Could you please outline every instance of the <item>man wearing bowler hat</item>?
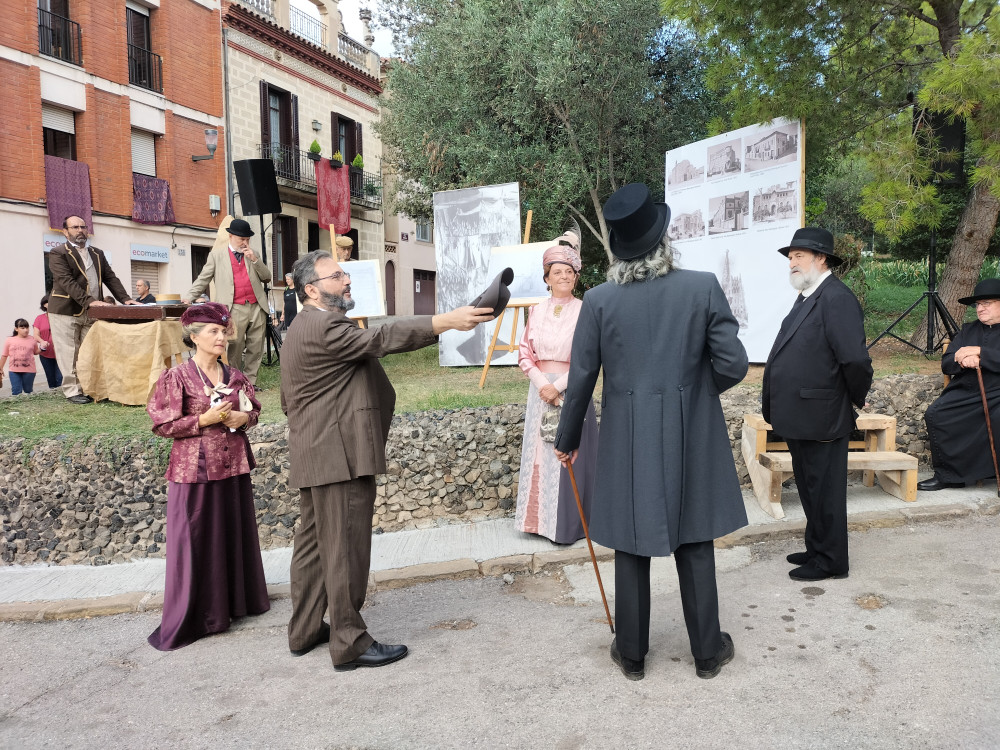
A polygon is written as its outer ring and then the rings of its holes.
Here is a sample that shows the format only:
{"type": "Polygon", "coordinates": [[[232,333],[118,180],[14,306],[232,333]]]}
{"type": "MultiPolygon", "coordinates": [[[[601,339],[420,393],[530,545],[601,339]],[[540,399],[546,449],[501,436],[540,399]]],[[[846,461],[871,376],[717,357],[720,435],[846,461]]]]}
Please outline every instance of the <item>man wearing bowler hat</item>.
{"type": "Polygon", "coordinates": [[[677,269],[667,233],[670,211],[666,203],[654,203],[646,184],[632,183],[614,192],[603,208],[614,258],[605,283],[586,292],[574,335],[567,389],[555,443],[556,455],[564,463],[575,460],[584,420],[600,370],[604,372],[596,484],[589,525],[593,540],[615,550],[615,594],[616,636],[609,655],[629,680],[643,679],[649,641],[651,556],[675,556],[683,613],[697,677],[712,678],[735,656],[734,640],[720,628],[713,540],[746,525],[747,519],[719,394],[744,379],[749,359],[738,337],[739,327],[715,274],[677,269]]]}
{"type": "Polygon", "coordinates": [[[990,410],[991,424],[996,425],[1000,419],[1000,278],[980,281],[971,296],[959,299],[962,305],[975,305],[977,320],[964,325],[951,342],[941,362],[942,371],[951,377],[950,383],[925,413],[934,470],[934,477],[918,483],[918,490],[934,491],[994,477],[994,469],[976,368],[980,370],[990,410]]]}
{"type": "Polygon", "coordinates": [[[250,245],[250,238],[255,235],[248,222],[242,219],[233,219],[226,230],[229,236],[228,247],[215,249],[209,254],[206,264],[185,297],[185,302],[193,301],[204,293],[210,282],[214,281],[215,285],[213,300],[230,308],[235,337],[228,342],[227,358],[230,365],[243,372],[251,383],[255,384],[263,352],[267,317],[270,312],[263,284],[272,280],[271,271],[256,255],[250,245]]]}
{"type": "Polygon", "coordinates": [[[788,562],[796,566],[789,574],[792,579],[810,581],[847,577],[849,569],[846,497],[848,441],[857,419],[853,406],[862,409],[872,382],[873,370],[866,346],[862,309],[852,291],[829,270],[843,262],[834,254],[833,235],[823,228],[807,227],[796,230],[789,245],[778,250],[789,259],[790,283],[799,293],[790,313],[785,317],[768,358],[763,376],[762,407],[763,416],[789,445],[797,488],[806,518],[805,550],[787,555],[788,562]]]}

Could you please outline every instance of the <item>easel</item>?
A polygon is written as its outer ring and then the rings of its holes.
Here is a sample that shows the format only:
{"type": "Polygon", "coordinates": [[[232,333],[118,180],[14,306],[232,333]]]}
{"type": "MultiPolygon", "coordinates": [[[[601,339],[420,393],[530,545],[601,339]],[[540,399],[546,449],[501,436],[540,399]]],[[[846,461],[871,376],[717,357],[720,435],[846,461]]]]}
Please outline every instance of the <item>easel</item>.
{"type": "MultiPolygon", "coordinates": [[[[519,342],[517,338],[517,328],[523,312],[524,313],[538,302],[512,302],[500,313],[486,357],[486,360],[479,383],[479,389],[483,388],[494,353],[499,347],[500,352],[515,352],[519,350],[519,342]],[[508,310],[513,310],[511,335],[508,343],[501,343],[498,348],[497,339],[505,316],[508,310]]],[[[524,233],[523,244],[527,244],[530,232],[532,217],[532,210],[528,209],[524,233]]]]}

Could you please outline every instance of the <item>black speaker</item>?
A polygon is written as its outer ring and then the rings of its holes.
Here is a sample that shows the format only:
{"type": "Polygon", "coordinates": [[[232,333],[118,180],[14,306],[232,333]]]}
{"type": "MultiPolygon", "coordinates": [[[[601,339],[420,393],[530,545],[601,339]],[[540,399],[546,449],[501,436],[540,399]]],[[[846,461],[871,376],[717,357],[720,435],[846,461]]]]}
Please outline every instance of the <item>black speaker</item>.
{"type": "Polygon", "coordinates": [[[233,162],[240,197],[243,215],[253,215],[276,214],[281,212],[282,206],[278,193],[274,164],[271,159],[247,159],[233,162]]]}
{"type": "Polygon", "coordinates": [[[964,164],[964,154],[966,141],[965,120],[957,117],[950,123],[946,115],[926,110],[914,110],[914,131],[919,135],[924,134],[929,138],[932,134],[936,141],[936,150],[952,153],[935,160],[931,166],[935,173],[947,173],[947,176],[936,179],[939,185],[961,185],[965,183],[964,164]]]}

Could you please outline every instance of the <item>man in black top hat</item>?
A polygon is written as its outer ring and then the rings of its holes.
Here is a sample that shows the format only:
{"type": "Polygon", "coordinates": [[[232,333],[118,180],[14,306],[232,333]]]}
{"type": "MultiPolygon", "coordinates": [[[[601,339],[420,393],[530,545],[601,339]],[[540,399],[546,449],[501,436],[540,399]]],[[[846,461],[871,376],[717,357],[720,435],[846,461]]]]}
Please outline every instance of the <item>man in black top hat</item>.
{"type": "Polygon", "coordinates": [[[605,283],[586,292],[575,331],[565,400],[555,442],[556,454],[563,463],[575,459],[584,420],[600,370],[604,373],[596,484],[589,523],[592,539],[615,550],[615,598],[616,638],[611,645],[611,657],[629,680],[642,679],[649,642],[651,556],[674,556],[686,628],[698,678],[713,678],[736,654],[732,638],[720,628],[713,540],[746,525],[747,519],[719,394],[742,380],[748,369],[748,356],[738,337],[739,328],[715,274],[675,268],[668,236],[669,206],[653,202],[646,184],[632,183],[616,191],[603,207],[614,258],[605,283]]]}
{"type": "Polygon", "coordinates": [[[954,487],[995,476],[976,368],[980,369],[990,409],[991,424],[998,424],[1000,419],[1000,279],[986,279],[976,285],[973,295],[958,300],[962,305],[975,305],[978,320],[965,324],[950,344],[941,362],[942,371],[951,377],[950,383],[925,413],[934,470],[934,477],[918,483],[918,490],[931,491],[954,487]]]}
{"type": "Polygon", "coordinates": [[[846,498],[848,442],[857,417],[853,407],[862,408],[872,382],[873,370],[866,346],[862,309],[852,291],[829,270],[843,262],[834,253],[832,233],[822,228],[808,227],[796,230],[790,245],[778,250],[789,259],[791,285],[800,292],[790,313],[784,318],[764,369],[762,396],[763,416],[789,445],[797,488],[806,517],[805,551],[789,554],[788,561],[797,566],[788,574],[795,580],[818,580],[847,577],[849,569],[846,498]]]}
{"type": "Polygon", "coordinates": [[[263,353],[267,317],[271,312],[263,284],[272,280],[271,271],[256,255],[250,244],[250,239],[255,234],[246,220],[234,218],[226,229],[228,236],[228,247],[216,247],[211,252],[203,269],[185,296],[185,301],[194,301],[205,292],[210,282],[215,284],[213,300],[230,308],[235,335],[229,342],[227,348],[228,363],[245,374],[254,385],[263,353]]]}

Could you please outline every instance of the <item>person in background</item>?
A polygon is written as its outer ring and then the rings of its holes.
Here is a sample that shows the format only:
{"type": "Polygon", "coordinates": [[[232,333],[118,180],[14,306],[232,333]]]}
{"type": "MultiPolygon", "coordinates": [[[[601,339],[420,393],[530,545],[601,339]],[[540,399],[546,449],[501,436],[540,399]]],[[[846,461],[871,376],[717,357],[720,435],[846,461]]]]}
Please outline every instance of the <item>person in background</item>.
{"type": "MultiPolygon", "coordinates": [[[[542,435],[543,414],[558,409],[567,386],[572,342],[582,302],[571,295],[579,279],[581,267],[578,236],[568,232],[545,251],[542,259],[543,277],[551,292],[551,297],[532,308],[520,345],[518,364],[530,380],[526,411],[514,528],[519,531],[541,535],[559,544],[571,544],[585,536],[568,473],[555,456],[550,443],[542,435]]],[[[595,477],[598,427],[592,402],[587,410],[575,474],[585,515],[589,509],[595,477]]]]}
{"type": "Polygon", "coordinates": [[[36,372],[35,357],[40,351],[40,346],[30,334],[28,320],[19,317],[15,322],[13,334],[5,341],[0,360],[0,385],[2,385],[3,367],[10,360],[9,373],[11,383],[12,395],[29,394],[33,392],[33,384],[36,372]]]}
{"type": "Polygon", "coordinates": [[[135,284],[137,296],[134,300],[141,304],[152,304],[156,302],[155,296],[150,293],[150,284],[144,279],[141,278],[136,280],[135,284]]]}
{"type": "Polygon", "coordinates": [[[33,323],[33,334],[40,347],[40,359],[46,376],[48,387],[51,389],[60,387],[62,383],[62,375],[57,363],[47,311],[50,296],[46,295],[41,298],[40,307],[42,313],[37,316],[33,323]]]}
{"type": "Polygon", "coordinates": [[[285,273],[285,279],[286,287],[283,293],[283,316],[282,323],[285,330],[290,326],[298,311],[300,305],[294,284],[294,278],[292,273],[285,273]]]}
{"type": "Polygon", "coordinates": [[[338,263],[348,262],[352,260],[354,244],[353,238],[346,236],[337,236],[335,240],[335,253],[338,263]]]}
{"type": "Polygon", "coordinates": [[[102,287],[107,286],[116,299],[126,304],[139,304],[132,300],[111,267],[103,251],[90,245],[87,223],[80,216],[68,216],[63,223],[63,232],[67,242],[52,249],[48,255],[53,282],[48,313],[52,337],[60,370],[63,375],[63,392],[69,402],[77,404],[89,404],[94,400],[82,392],[76,373],[76,362],[80,346],[93,323],[88,313],[89,308],[108,304],[102,297],[102,287]]]}
{"type": "Polygon", "coordinates": [[[162,373],[146,406],[156,435],[173,440],[168,468],[166,581],[161,625],[147,638],[151,646],[163,651],[181,648],[206,635],[228,630],[231,619],[266,612],[270,607],[259,545],[250,471],[256,466],[245,431],[257,423],[260,407],[251,384],[241,372],[218,361],[226,346],[232,318],[225,306],[212,302],[189,307],[181,317],[185,344],[196,349],[191,359],[162,373]]]}

